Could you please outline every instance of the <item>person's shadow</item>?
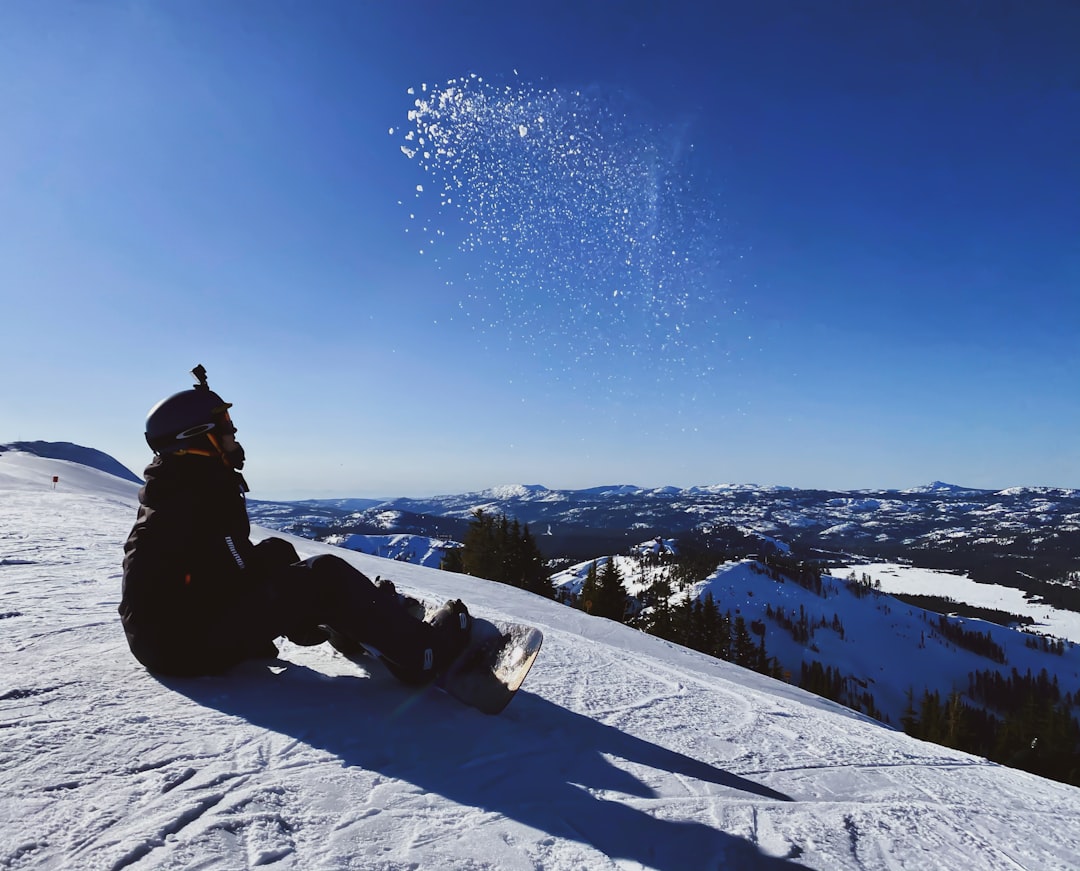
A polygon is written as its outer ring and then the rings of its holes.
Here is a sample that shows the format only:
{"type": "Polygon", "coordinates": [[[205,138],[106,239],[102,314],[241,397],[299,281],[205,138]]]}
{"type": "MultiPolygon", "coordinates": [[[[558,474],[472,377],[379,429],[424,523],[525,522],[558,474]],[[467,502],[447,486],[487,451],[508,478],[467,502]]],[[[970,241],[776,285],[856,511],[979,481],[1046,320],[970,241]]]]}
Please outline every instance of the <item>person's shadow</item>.
{"type": "Polygon", "coordinates": [[[611,792],[646,799],[660,797],[644,781],[609,762],[606,756],[676,775],[679,780],[701,782],[694,792],[721,801],[742,796],[781,803],[792,799],[769,788],[570,711],[522,689],[502,715],[492,718],[464,706],[435,689],[416,692],[397,683],[373,663],[369,675],[328,676],[303,665],[278,661],[285,670],[275,674],[263,664],[247,663],[224,678],[161,679],[166,686],[204,705],[296,739],[339,757],[344,765],[382,773],[458,803],[500,814],[553,836],[585,843],[611,858],[632,860],[659,871],[703,871],[707,869],[804,869],[792,860],[803,851],[793,844],[785,859],[767,855],[751,842],[695,820],[667,821],[627,805],[611,792]]]}

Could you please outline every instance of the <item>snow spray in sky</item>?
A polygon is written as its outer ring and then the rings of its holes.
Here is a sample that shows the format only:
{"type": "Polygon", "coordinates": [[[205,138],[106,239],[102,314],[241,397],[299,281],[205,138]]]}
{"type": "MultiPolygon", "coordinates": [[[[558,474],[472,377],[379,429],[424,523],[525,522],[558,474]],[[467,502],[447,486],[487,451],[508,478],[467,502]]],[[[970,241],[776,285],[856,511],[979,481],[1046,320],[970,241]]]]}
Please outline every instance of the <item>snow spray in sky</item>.
{"type": "Polygon", "coordinates": [[[494,85],[475,75],[408,90],[413,102],[407,127],[389,132],[402,137],[401,152],[418,163],[425,177],[410,205],[410,231],[422,234],[421,251],[427,254],[448,246],[465,265],[460,311],[478,328],[526,344],[557,375],[559,366],[591,366],[608,379],[640,379],[644,369],[658,382],[708,374],[722,355],[719,324],[733,313],[724,299],[728,283],[721,254],[721,223],[693,174],[694,146],[686,142],[686,129],[650,123],[627,97],[606,91],[542,89],[522,84],[494,85]]]}

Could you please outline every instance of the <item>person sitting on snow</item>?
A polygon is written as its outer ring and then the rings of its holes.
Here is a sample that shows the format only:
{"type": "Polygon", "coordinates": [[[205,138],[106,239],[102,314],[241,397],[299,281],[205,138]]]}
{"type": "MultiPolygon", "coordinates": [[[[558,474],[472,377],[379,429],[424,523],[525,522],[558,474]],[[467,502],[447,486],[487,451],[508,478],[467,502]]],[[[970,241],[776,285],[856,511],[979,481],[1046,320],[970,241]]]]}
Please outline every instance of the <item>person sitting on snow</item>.
{"type": "Polygon", "coordinates": [[[374,652],[401,681],[418,686],[432,681],[446,669],[467,644],[472,619],[461,600],[449,601],[425,623],[401,601],[390,581],[378,585],[338,556],[322,555],[301,561],[291,543],[274,537],[252,544],[244,494],[248,488],[240,472],[246,460],[225,402],[207,386],[205,368],[192,370],[199,383],[156,404],[148,414],[144,435],[155,456],[145,472],[137,519],[124,547],[122,600],[118,608],[131,652],[149,671],[167,675],[201,675],[221,672],[247,659],[277,656],[274,639],[284,636],[302,645],[329,641],[343,650],[374,652]]]}

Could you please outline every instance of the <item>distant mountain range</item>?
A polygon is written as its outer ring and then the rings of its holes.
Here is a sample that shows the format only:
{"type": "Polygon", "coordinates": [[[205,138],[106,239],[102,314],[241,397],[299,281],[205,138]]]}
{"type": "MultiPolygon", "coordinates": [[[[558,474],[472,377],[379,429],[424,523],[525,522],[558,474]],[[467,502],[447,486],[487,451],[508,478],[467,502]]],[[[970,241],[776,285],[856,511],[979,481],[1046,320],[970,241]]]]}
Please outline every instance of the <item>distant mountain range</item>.
{"type": "MultiPolygon", "coordinates": [[[[863,558],[907,561],[923,567],[964,571],[982,583],[997,583],[1045,594],[1041,585],[1062,581],[1080,570],[1080,489],[1020,487],[987,491],[938,481],[904,490],[815,490],[748,484],[647,488],[623,483],[578,490],[554,490],[538,484],[513,484],[463,494],[384,500],[349,498],[287,502],[249,501],[249,511],[255,523],[315,539],[344,542],[347,536],[394,536],[383,551],[402,560],[438,561],[439,542],[461,542],[475,510],[500,513],[528,524],[546,558],[565,563],[629,552],[632,547],[653,537],[677,538],[684,549],[708,549],[739,556],[782,545],[798,558],[836,565],[863,558]],[[420,536],[428,540],[414,544],[401,536],[420,536]]],[[[141,478],[104,452],[67,442],[24,441],[0,445],[0,451],[16,450],[48,458],[76,462],[137,483],[141,478]]]]}
{"type": "Polygon", "coordinates": [[[409,534],[460,541],[475,510],[503,514],[528,524],[546,557],[573,560],[627,552],[633,545],[657,536],[678,538],[685,546],[743,553],[770,546],[771,539],[783,542],[800,558],[840,564],[855,556],[907,561],[932,568],[964,570],[980,581],[1023,587],[1031,581],[1057,582],[1080,568],[1080,489],[1029,487],[990,491],[937,482],[905,490],[812,490],[747,484],[652,489],[620,484],[581,490],[552,490],[539,485],[511,485],[470,493],[365,504],[364,500],[318,500],[290,503],[251,502],[250,512],[257,523],[318,539],[346,535],[409,534]]]}

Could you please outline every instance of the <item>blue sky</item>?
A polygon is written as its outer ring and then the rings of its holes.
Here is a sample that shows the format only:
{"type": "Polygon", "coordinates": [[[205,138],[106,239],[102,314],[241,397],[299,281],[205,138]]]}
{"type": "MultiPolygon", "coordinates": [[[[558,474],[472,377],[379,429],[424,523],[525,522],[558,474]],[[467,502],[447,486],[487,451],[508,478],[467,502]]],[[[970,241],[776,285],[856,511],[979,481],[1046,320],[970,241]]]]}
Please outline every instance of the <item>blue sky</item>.
{"type": "Polygon", "coordinates": [[[0,306],[3,322],[0,440],[63,439],[103,449],[138,471],[150,457],[140,435],[146,411],[157,399],[191,384],[186,372],[199,361],[234,408],[255,497],[423,495],[520,482],[575,488],[622,481],[656,486],[748,481],[814,487],[904,487],[939,479],[972,486],[1080,485],[1080,58],[1080,11],[1073,3],[536,3],[212,2],[40,3],[18,0],[0,5],[0,306]]]}

